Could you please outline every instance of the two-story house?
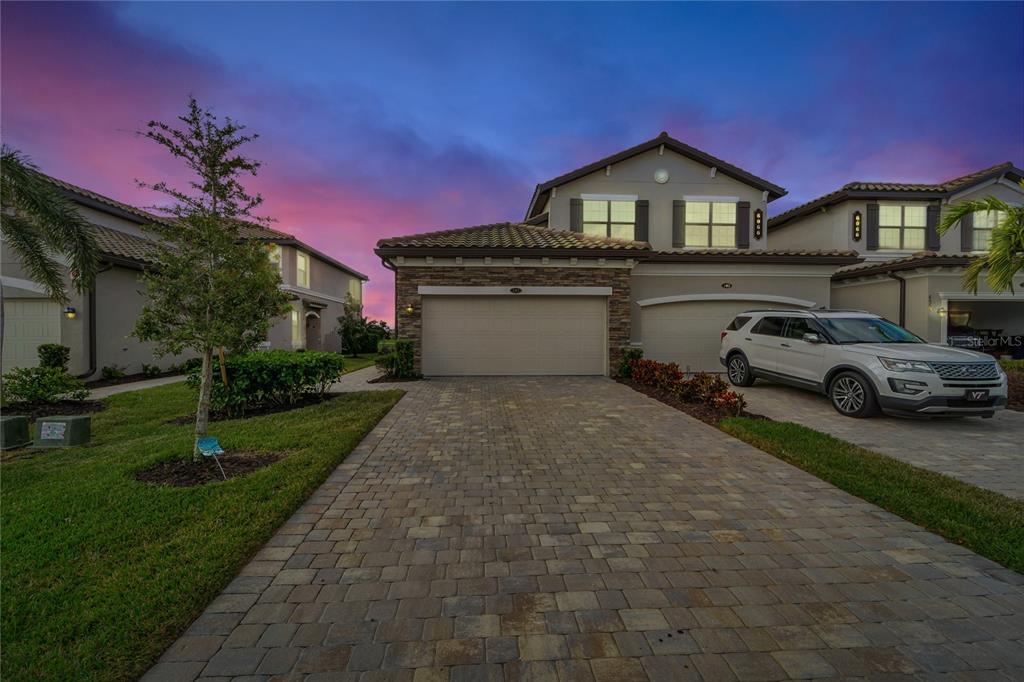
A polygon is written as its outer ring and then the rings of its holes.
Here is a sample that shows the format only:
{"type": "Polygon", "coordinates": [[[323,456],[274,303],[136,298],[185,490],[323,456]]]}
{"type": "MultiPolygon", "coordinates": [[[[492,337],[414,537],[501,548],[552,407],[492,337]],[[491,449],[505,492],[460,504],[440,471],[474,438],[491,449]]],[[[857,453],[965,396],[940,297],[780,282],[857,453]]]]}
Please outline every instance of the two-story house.
{"type": "Polygon", "coordinates": [[[861,261],[857,254],[849,249],[768,249],[767,204],[786,193],[781,187],[664,134],[538,185],[522,222],[492,224],[380,240],[376,252],[396,276],[396,323],[398,335],[415,341],[417,366],[427,375],[604,374],[612,371],[624,346],[641,346],[648,358],[676,362],[689,371],[719,371],[718,348],[721,331],[738,312],[757,307],[809,308],[830,305],[830,278],[837,268],[861,261]]]}
{"type": "MultiPolygon", "coordinates": [[[[4,298],[5,330],[2,364],[4,373],[11,368],[38,365],[37,347],[44,343],[61,343],[71,349],[70,372],[87,379],[98,378],[103,367],[115,367],[127,373],[139,373],[143,363],[165,367],[182,361],[187,356],[154,358],[152,344],[142,343],[130,335],[144,302],[139,274],[153,265],[155,236],[142,228],[161,219],[148,212],[54,178],[47,178],[72,202],[90,223],[101,252],[100,268],[93,290],[81,295],[69,288],[70,300],[66,306],[48,298],[42,288],[27,276],[20,261],[5,241],[2,245],[2,279],[4,298]]],[[[241,230],[242,237],[266,243],[272,259],[280,265],[284,289],[292,297],[292,310],[271,328],[265,347],[341,350],[341,340],[335,329],[347,293],[360,301],[366,276],[305,244],[288,233],[248,223],[241,230]]]]}
{"type": "Polygon", "coordinates": [[[946,206],[955,202],[994,196],[1011,205],[1024,205],[1024,191],[1019,184],[1024,172],[1009,162],[936,184],[889,182],[854,182],[768,220],[768,232],[774,246],[784,248],[854,249],[864,254],[865,263],[840,269],[832,278],[832,302],[835,306],[872,311],[896,321],[930,342],[971,346],[998,354],[1021,352],[1016,339],[1024,334],[1024,275],[1014,293],[992,293],[982,281],[977,294],[964,291],[961,279],[965,266],[988,250],[992,229],[1002,217],[996,212],[975,213],[940,237],[936,229],[946,206]]]}

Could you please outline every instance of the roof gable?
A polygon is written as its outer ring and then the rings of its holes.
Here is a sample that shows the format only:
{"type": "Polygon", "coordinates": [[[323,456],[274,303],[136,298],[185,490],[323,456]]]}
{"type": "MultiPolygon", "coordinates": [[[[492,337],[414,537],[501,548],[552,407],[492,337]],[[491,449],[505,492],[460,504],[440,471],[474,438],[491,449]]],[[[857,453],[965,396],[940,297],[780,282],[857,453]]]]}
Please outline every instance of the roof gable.
{"type": "Polygon", "coordinates": [[[573,170],[537,185],[526,214],[526,220],[530,220],[543,211],[544,205],[551,189],[585,176],[602,170],[606,167],[663,146],[667,149],[706,166],[717,168],[718,172],[768,193],[770,201],[787,194],[785,189],[753,174],[672,137],[663,131],[656,137],[573,170]]]}

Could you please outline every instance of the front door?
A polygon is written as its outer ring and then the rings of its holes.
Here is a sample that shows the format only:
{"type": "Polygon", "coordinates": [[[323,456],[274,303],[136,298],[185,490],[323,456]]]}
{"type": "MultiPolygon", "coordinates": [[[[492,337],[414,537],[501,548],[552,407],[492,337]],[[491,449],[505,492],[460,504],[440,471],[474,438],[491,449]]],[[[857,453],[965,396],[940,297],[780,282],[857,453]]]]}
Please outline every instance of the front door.
{"type": "Polygon", "coordinates": [[[320,350],[322,347],[321,332],[321,319],[316,313],[311,313],[306,315],[306,348],[310,350],[320,350]]]}

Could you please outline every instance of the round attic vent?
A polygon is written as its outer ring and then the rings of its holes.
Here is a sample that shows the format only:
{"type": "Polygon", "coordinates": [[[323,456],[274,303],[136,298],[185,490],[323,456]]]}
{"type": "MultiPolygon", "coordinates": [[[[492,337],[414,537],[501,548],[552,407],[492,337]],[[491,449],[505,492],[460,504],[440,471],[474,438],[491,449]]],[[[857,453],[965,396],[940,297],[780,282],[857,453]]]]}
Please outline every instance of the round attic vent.
{"type": "Polygon", "coordinates": [[[654,179],[656,183],[662,184],[666,183],[669,179],[669,172],[664,169],[659,169],[654,172],[654,179]]]}

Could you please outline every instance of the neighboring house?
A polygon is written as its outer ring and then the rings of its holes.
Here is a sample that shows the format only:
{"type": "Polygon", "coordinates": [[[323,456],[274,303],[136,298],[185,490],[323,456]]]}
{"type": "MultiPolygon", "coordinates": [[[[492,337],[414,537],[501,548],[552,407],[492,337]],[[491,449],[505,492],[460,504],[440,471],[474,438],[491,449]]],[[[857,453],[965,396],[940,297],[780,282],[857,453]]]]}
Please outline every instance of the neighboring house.
{"type": "MultiPolygon", "coordinates": [[[[130,335],[144,302],[139,274],[153,264],[155,236],[141,228],[161,219],[148,212],[53,178],[49,178],[77,207],[92,226],[101,251],[101,266],[93,291],[81,296],[69,288],[71,301],[65,307],[46,297],[41,287],[30,280],[22,270],[21,263],[6,243],[2,243],[2,278],[4,289],[5,333],[2,370],[38,364],[36,348],[43,343],[59,343],[71,348],[70,373],[96,379],[103,367],[115,366],[129,373],[139,372],[143,363],[165,367],[181,361],[183,357],[154,358],[152,344],[141,342],[130,335]]],[[[248,223],[242,227],[242,237],[266,242],[270,257],[280,265],[284,290],[292,295],[292,311],[271,328],[265,347],[341,350],[341,341],[335,329],[347,293],[361,301],[363,284],[367,277],[283,232],[248,223]]]]}
{"type": "Polygon", "coordinates": [[[830,305],[830,278],[837,268],[861,261],[855,252],[845,248],[768,250],[766,228],[767,203],[785,194],[785,189],[664,134],[536,186],[523,223],[500,223],[380,240],[376,252],[396,275],[396,325],[399,336],[415,341],[416,367],[427,375],[518,374],[606,374],[613,370],[624,346],[641,346],[648,358],[676,362],[689,371],[720,371],[718,352],[720,333],[736,313],[755,307],[811,308],[830,305]]]}
{"type": "Polygon", "coordinates": [[[964,267],[987,250],[992,230],[1001,218],[995,213],[975,214],[940,237],[936,230],[945,206],[961,200],[995,196],[1012,205],[1024,204],[1024,193],[1019,184],[1024,172],[1008,162],[938,184],[919,184],[892,182],[852,182],[837,190],[768,220],[768,232],[773,245],[784,248],[854,249],[863,253],[865,263],[841,269],[833,276],[832,301],[834,306],[869,310],[896,321],[928,341],[978,347],[999,354],[1021,352],[1017,337],[1024,335],[1024,277],[1015,293],[993,293],[982,283],[976,295],[963,290],[961,278],[964,267]]]}

